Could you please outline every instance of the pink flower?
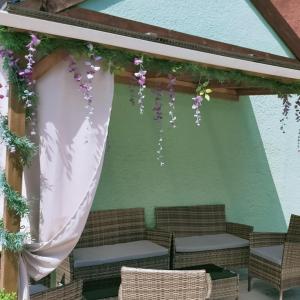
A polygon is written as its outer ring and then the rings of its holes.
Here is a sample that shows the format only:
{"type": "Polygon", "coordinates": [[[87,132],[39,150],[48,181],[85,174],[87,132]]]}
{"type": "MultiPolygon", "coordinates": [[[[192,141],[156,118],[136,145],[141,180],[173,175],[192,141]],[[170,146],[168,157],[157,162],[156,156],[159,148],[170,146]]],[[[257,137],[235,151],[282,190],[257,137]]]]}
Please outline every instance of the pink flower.
{"type": "Polygon", "coordinates": [[[134,58],[134,65],[141,65],[143,63],[143,59],[141,58],[134,58]]]}

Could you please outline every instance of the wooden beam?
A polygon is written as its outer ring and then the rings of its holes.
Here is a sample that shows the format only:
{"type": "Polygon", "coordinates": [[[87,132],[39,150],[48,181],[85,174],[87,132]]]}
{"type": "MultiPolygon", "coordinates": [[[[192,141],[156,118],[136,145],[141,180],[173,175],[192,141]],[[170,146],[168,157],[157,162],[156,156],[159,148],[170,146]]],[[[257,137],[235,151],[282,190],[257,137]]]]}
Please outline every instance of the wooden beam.
{"type": "Polygon", "coordinates": [[[288,23],[279,12],[270,0],[251,0],[252,3],[272,27],[282,40],[286,43],[288,47],[300,61],[300,38],[288,23]]]}
{"type": "MultiPolygon", "coordinates": [[[[220,99],[230,100],[234,101],[238,101],[238,97],[237,92],[233,89],[219,87],[213,89],[212,97],[220,99]]],[[[162,77],[147,77],[146,83],[147,87],[154,88],[159,88],[163,90],[168,90],[168,78],[162,77]]],[[[183,81],[179,80],[176,80],[175,90],[178,92],[186,93],[194,95],[197,87],[197,83],[183,81]]],[[[135,80],[132,75],[133,74],[125,71],[119,73],[115,77],[116,82],[126,84],[136,84],[135,80]]]]}
{"type": "Polygon", "coordinates": [[[79,23],[83,26],[97,29],[97,25],[103,27],[103,30],[113,30],[113,32],[122,34],[121,31],[127,32],[127,34],[135,35],[139,34],[137,38],[152,39],[156,41],[201,51],[232,57],[268,64],[298,69],[300,68],[300,64],[297,60],[260,51],[224,43],[204,38],[183,33],[156,26],[143,23],[94,11],[76,7],[70,9],[62,12],[59,14],[66,17],[63,21],[69,23],[79,23]]]}
{"type": "MultiPolygon", "coordinates": [[[[18,271],[19,273],[18,265],[19,255],[6,250],[2,250],[1,259],[0,287],[9,292],[17,292],[18,282],[18,271]]],[[[19,101],[12,85],[9,86],[9,99],[8,122],[9,129],[18,136],[25,136],[25,113],[24,106],[19,101]]],[[[6,165],[6,178],[9,185],[15,190],[20,193],[22,192],[22,179],[23,169],[19,162],[17,155],[8,151],[7,150],[6,165]]],[[[20,218],[12,211],[8,208],[5,200],[4,207],[4,211],[3,220],[5,229],[11,232],[17,232],[20,228],[20,218]]]]}
{"type": "Polygon", "coordinates": [[[56,51],[41,59],[34,67],[33,74],[33,78],[34,80],[38,80],[39,79],[51,69],[68,56],[68,54],[65,50],[61,49],[56,51]]]}

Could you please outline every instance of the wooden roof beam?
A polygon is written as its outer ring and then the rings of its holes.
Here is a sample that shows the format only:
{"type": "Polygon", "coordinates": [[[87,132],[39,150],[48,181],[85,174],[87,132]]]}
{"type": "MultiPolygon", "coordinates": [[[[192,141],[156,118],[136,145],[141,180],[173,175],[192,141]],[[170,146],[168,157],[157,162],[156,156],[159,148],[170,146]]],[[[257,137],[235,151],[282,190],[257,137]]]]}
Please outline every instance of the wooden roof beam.
{"type": "Polygon", "coordinates": [[[252,3],[256,8],[262,15],[275,31],[282,39],[297,58],[300,61],[300,38],[284,18],[279,12],[270,0],[251,0],[252,3]]]}

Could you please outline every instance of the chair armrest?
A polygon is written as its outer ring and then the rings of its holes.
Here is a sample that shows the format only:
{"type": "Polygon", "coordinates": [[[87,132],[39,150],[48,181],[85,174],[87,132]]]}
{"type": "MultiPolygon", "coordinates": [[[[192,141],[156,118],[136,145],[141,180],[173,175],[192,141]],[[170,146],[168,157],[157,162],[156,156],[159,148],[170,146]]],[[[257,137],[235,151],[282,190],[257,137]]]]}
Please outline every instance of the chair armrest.
{"type": "Polygon", "coordinates": [[[68,257],[63,260],[56,270],[56,279],[57,283],[68,284],[72,282],[74,278],[74,267],[73,250],[68,257]]]}
{"type": "Polygon", "coordinates": [[[151,241],[157,244],[167,248],[170,250],[171,246],[172,238],[172,233],[160,230],[146,230],[146,239],[151,241]]]}
{"type": "Polygon", "coordinates": [[[30,299],[35,300],[50,299],[65,300],[69,299],[70,300],[75,300],[82,299],[82,290],[83,284],[81,280],[76,280],[78,281],[73,281],[72,283],[62,286],[49,289],[45,291],[31,295],[30,299]]]}
{"type": "MultiPolygon", "coordinates": [[[[282,267],[284,269],[290,274],[292,273],[292,269],[296,270],[297,276],[300,276],[300,242],[292,242],[286,241],[284,244],[284,249],[282,267]]],[[[293,270],[293,274],[295,274],[294,272],[293,270]]]]}
{"type": "Polygon", "coordinates": [[[228,222],[226,222],[226,232],[240,237],[241,238],[249,240],[250,239],[250,235],[253,231],[253,227],[248,225],[236,223],[228,222]]]}
{"type": "Polygon", "coordinates": [[[253,232],[250,236],[250,246],[251,248],[260,247],[265,247],[269,246],[282,244],[285,242],[286,234],[287,233],[278,233],[260,232],[253,232]]]}

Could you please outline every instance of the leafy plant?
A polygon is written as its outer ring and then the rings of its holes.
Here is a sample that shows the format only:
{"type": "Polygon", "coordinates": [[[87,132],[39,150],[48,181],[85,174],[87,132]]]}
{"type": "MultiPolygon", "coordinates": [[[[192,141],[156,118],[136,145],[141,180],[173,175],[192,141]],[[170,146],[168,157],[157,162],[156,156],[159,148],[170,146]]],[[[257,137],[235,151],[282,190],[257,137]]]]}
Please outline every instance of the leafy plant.
{"type": "Polygon", "coordinates": [[[0,300],[17,300],[17,296],[16,293],[7,293],[3,290],[0,290],[0,300]]]}

